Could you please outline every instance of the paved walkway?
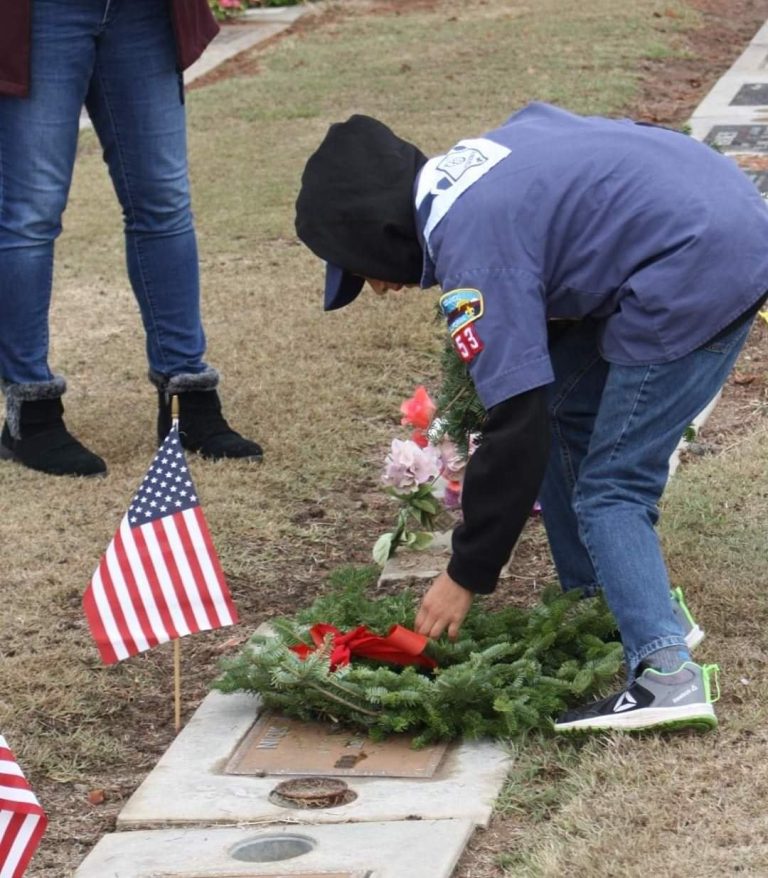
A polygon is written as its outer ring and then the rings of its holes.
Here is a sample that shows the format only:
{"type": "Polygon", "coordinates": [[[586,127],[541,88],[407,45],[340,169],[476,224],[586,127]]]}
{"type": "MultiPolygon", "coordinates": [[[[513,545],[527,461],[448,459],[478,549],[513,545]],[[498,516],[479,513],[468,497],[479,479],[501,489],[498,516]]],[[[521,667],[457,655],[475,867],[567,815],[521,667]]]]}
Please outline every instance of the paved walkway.
{"type": "Polygon", "coordinates": [[[185,72],[184,78],[187,85],[236,55],[258,44],[262,43],[286,29],[307,11],[307,7],[302,5],[287,7],[274,7],[252,8],[240,18],[238,24],[222,24],[220,32],[208,47],[201,58],[185,72]]]}

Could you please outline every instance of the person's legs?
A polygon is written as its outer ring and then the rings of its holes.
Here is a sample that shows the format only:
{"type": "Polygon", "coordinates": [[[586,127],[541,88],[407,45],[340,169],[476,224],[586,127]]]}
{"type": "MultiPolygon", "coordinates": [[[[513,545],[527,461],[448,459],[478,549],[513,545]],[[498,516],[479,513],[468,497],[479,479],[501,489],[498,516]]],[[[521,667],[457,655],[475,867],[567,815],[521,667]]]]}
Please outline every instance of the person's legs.
{"type": "Polygon", "coordinates": [[[669,460],[686,427],[717,393],[730,371],[749,332],[749,322],[712,346],[702,348],[675,362],[648,366],[610,365],[587,454],[582,462],[574,491],[574,504],[581,540],[587,550],[609,606],[616,617],[625,651],[628,673],[631,680],[642,661],[655,652],[668,647],[685,649],[685,638],[671,606],[668,577],[655,527],[658,517],[658,503],[668,480],[669,460]]]}
{"type": "Polygon", "coordinates": [[[204,363],[205,340],[200,311],[199,264],[189,189],[183,83],[177,67],[175,42],[167,4],[154,0],[112,0],[105,24],[98,38],[95,70],[85,102],[104,150],[105,159],[124,214],[128,274],[142,315],[151,378],[159,392],[159,442],[170,424],[169,396],[180,395],[180,427],[184,446],[210,457],[261,458],[261,447],[232,431],[222,416],[217,391],[218,373],[204,363]]]}
{"type": "Polygon", "coordinates": [[[0,96],[0,377],[7,382],[18,384],[50,381],[53,377],[48,365],[48,313],[51,296],[54,242],[61,230],[61,219],[68,197],[77,144],[79,114],[88,86],[95,54],[87,7],[92,4],[63,0],[43,0],[33,3],[30,95],[25,98],[0,96]]]}
{"type": "Polygon", "coordinates": [[[581,464],[574,491],[574,504],[582,543],[588,551],[605,596],[617,620],[624,647],[629,680],[626,690],[564,714],[553,724],[556,732],[628,730],[686,727],[710,728],[718,724],[711,703],[718,698],[713,691],[717,666],[700,666],[690,662],[682,630],[669,600],[669,583],[655,527],[659,502],[668,478],[669,459],[687,425],[719,391],[745,342],[752,320],[717,341],[673,363],[648,366],[610,366],[588,451],[581,464]]]}
{"type": "Polygon", "coordinates": [[[185,114],[181,79],[177,67],[174,38],[167,4],[149,0],[111,0],[105,23],[98,36],[94,71],[85,103],[104,151],[104,156],[123,211],[128,274],[145,324],[148,364],[155,373],[167,375],[204,372],[205,339],[201,323],[198,257],[188,182],[185,114]]]}
{"type": "MultiPolygon", "coordinates": [[[[601,587],[589,554],[581,539],[578,519],[574,506],[574,492],[580,468],[588,450],[597,412],[600,406],[609,365],[599,354],[597,339],[598,323],[586,320],[550,333],[550,353],[555,379],[550,388],[550,416],[552,448],[546,474],[539,494],[546,531],[562,590],[578,589],[587,597],[595,594],[601,587]]],[[[690,614],[681,591],[678,587],[670,593],[673,613],[685,636],[686,645],[691,649],[700,643],[704,634],[690,614]]]]}
{"type": "Polygon", "coordinates": [[[49,331],[48,318],[51,296],[54,242],[61,230],[61,219],[67,200],[75,157],[80,113],[94,62],[93,30],[99,15],[100,0],[36,0],[32,7],[31,93],[25,98],[0,96],[0,381],[6,400],[6,418],[0,442],[0,457],[15,459],[32,468],[49,473],[87,475],[105,472],[104,462],[74,439],[63,426],[61,397],[66,387],[63,377],[53,376],[48,364],[49,331]]]}
{"type": "Polygon", "coordinates": [[[581,464],[587,452],[609,365],[599,354],[597,343],[597,323],[585,320],[558,331],[557,336],[550,341],[550,356],[556,381],[549,387],[549,406],[552,443],[547,469],[538,495],[551,552],[563,590],[580,589],[586,597],[595,594],[600,587],[590,556],[581,541],[578,521],[573,505],[574,491],[581,464]]]}

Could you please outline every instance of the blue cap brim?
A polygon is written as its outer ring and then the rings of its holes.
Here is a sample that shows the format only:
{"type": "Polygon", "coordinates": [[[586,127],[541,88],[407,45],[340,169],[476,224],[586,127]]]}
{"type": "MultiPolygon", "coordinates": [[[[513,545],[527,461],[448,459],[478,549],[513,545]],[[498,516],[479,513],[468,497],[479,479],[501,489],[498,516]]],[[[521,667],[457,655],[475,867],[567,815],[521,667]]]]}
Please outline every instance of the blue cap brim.
{"type": "Polygon", "coordinates": [[[326,273],[324,299],[324,310],[328,311],[338,309],[352,302],[359,294],[365,283],[365,279],[330,263],[326,263],[326,273]]]}

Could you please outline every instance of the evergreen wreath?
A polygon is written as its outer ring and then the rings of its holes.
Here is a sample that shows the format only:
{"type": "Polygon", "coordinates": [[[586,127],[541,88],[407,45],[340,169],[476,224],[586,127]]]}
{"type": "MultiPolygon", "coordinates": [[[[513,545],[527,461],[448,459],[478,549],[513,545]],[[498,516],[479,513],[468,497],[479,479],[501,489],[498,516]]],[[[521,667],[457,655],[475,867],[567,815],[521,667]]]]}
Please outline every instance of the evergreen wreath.
{"type": "Polygon", "coordinates": [[[223,673],[213,686],[224,693],[243,691],[257,693],[267,707],[303,720],[327,720],[366,730],[377,741],[393,733],[412,732],[416,747],[441,739],[520,736],[532,729],[551,729],[551,717],[597,691],[617,674],[622,660],[614,619],[601,598],[580,599],[578,593],[562,593],[555,585],[544,592],[539,603],[531,609],[511,607],[493,613],[483,608],[483,599],[476,600],[454,643],[444,637],[430,642],[424,654],[437,661],[437,670],[392,666],[354,657],[350,664],[331,671],[328,648],[317,649],[303,660],[290,648],[298,644],[312,645],[308,629],[321,621],[345,630],[362,625],[383,636],[395,623],[412,629],[418,601],[410,591],[374,599],[365,594],[378,577],[378,567],[340,567],[331,577],[332,589],[294,617],[272,621],[273,635],[254,635],[239,657],[223,661],[223,673]]]}

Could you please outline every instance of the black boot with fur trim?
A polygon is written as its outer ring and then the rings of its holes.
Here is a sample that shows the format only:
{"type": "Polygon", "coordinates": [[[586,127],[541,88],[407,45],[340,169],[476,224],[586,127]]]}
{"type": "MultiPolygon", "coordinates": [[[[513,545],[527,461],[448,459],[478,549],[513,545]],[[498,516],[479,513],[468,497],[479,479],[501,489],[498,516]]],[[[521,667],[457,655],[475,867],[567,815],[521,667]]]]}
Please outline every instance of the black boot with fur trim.
{"type": "Polygon", "coordinates": [[[14,460],[31,469],[54,475],[85,476],[103,476],[107,470],[104,460],[85,447],[69,433],[63,421],[63,406],[61,398],[67,387],[63,377],[55,376],[51,381],[22,384],[1,383],[6,400],[6,419],[0,438],[0,459],[14,460]]]}
{"type": "Polygon", "coordinates": [[[205,458],[213,460],[232,458],[259,461],[263,456],[263,450],[257,443],[245,438],[231,428],[222,414],[220,400],[216,389],[219,382],[218,371],[209,367],[202,374],[185,373],[169,377],[150,372],[149,377],[158,390],[158,444],[162,443],[171,426],[171,397],[177,395],[179,402],[179,429],[182,446],[186,449],[198,453],[205,458]]]}

